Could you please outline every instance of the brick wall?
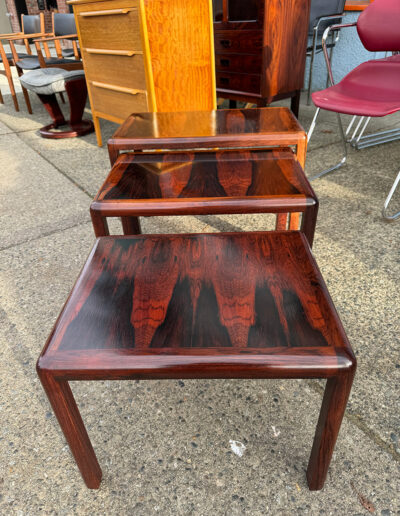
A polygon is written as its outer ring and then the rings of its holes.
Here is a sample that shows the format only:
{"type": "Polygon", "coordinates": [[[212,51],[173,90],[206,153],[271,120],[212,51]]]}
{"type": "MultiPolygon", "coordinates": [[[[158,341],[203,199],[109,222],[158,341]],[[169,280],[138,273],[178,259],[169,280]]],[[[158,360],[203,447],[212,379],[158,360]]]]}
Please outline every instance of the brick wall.
{"type": "MultiPolygon", "coordinates": [[[[52,10],[48,10],[40,11],[38,8],[37,0],[25,0],[28,12],[28,14],[39,14],[41,11],[45,17],[45,31],[50,32],[52,27],[51,20],[51,16],[52,10]]],[[[14,32],[19,32],[21,29],[20,25],[20,21],[18,18],[14,0],[6,0],[6,4],[8,12],[12,15],[11,18],[11,24],[14,32]]],[[[57,0],[58,12],[69,13],[69,8],[66,2],[68,0],[57,0]]]]}
{"type": "Polygon", "coordinates": [[[21,31],[20,22],[18,18],[17,13],[15,6],[14,0],[6,0],[7,11],[11,14],[11,15],[10,19],[13,32],[19,32],[21,31]]]}

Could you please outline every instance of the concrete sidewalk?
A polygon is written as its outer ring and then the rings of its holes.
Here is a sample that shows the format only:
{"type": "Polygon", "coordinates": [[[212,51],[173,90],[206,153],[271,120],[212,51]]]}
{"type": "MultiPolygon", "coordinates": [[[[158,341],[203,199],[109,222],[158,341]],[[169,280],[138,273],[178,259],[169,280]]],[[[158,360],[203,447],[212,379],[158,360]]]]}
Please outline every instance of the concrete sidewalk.
{"type": "MultiPolygon", "coordinates": [[[[358,152],[350,150],[348,167],[313,183],[321,203],[314,252],[358,359],[358,372],[325,487],[321,492],[308,492],[305,473],[323,391],[322,381],[231,381],[75,382],[72,387],[104,473],[101,489],[93,492],[85,487],[35,373],[35,362],[95,239],[89,218],[89,204],[109,169],[107,149],[97,147],[94,134],[78,139],[44,140],[35,133],[49,118],[36,98],[32,96],[34,114],[29,116],[19,93],[21,112],[14,113],[10,95],[4,95],[5,104],[0,107],[0,369],[0,514],[161,515],[264,515],[321,514],[358,515],[372,513],[385,516],[400,514],[399,436],[400,322],[399,264],[400,221],[386,224],[379,212],[400,165],[400,144],[396,142],[358,152]],[[228,441],[239,440],[247,447],[242,457],[235,456],[228,441]]],[[[271,217],[253,216],[205,217],[149,218],[143,223],[145,232],[169,232],[265,229],[271,217]]],[[[340,158],[334,114],[324,114],[308,154],[307,173],[311,175],[340,158]]],[[[314,108],[301,107],[301,121],[307,129],[314,108]]],[[[397,125],[399,116],[373,122],[376,127],[397,125]]],[[[102,121],[104,142],[117,126],[102,121]]],[[[399,208],[400,197],[398,193],[393,204],[399,208]]],[[[4,78],[0,76],[3,93],[4,78]]]]}

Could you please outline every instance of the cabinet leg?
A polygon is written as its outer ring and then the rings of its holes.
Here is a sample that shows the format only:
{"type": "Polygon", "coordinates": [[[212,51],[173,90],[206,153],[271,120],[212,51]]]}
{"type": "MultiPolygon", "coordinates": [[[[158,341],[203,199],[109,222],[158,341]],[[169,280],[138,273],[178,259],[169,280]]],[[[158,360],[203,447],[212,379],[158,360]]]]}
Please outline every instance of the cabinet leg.
{"type": "Polygon", "coordinates": [[[301,90],[297,90],[295,96],[294,95],[291,99],[291,109],[294,114],[298,119],[299,115],[299,111],[300,103],[301,90]]]}
{"type": "Polygon", "coordinates": [[[350,392],[355,371],[355,366],[353,369],[337,377],[329,378],[327,381],[323,400],[315,435],[312,449],[307,471],[307,479],[310,490],[321,490],[324,484],[335,445],[350,392]]]}
{"type": "Polygon", "coordinates": [[[102,145],[102,138],[100,125],[99,118],[96,116],[92,114],[93,122],[95,130],[96,137],[98,146],[101,147],[102,145]]]}

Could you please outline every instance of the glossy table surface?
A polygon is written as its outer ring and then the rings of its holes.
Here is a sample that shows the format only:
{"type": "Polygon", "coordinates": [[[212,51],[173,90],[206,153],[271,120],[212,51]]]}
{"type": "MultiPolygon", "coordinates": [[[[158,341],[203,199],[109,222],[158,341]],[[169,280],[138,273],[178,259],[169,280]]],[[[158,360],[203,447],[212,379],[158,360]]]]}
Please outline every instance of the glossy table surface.
{"type": "Polygon", "coordinates": [[[67,379],[134,378],[206,378],[329,377],[352,367],[354,357],[323,280],[304,236],[299,231],[178,235],[152,235],[129,237],[106,237],[98,239],[62,312],[39,360],[40,369],[67,379]]]}
{"type": "Polygon", "coordinates": [[[317,198],[291,150],[282,148],[273,150],[230,150],[211,152],[191,153],[187,152],[158,154],[136,153],[121,154],[117,160],[92,204],[92,210],[98,210],[109,216],[120,216],[125,214],[138,215],[174,214],[187,212],[194,213],[218,212],[229,213],[253,213],[281,206],[283,210],[296,209],[301,212],[305,207],[317,204],[317,198]]]}
{"type": "Polygon", "coordinates": [[[209,147],[211,143],[215,146],[244,146],[244,142],[250,145],[282,145],[296,144],[300,139],[305,140],[306,136],[304,130],[288,108],[280,107],[276,108],[240,109],[205,111],[161,113],[139,113],[130,115],[109,141],[109,146],[131,150],[138,149],[161,148],[163,144],[170,148],[185,148],[202,145],[209,147]]]}

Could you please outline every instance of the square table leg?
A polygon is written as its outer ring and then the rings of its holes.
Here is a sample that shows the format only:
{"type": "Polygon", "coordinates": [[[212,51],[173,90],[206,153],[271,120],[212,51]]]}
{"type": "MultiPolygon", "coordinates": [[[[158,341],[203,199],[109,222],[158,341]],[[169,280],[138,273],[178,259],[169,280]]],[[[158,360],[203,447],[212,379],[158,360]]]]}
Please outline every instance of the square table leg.
{"type": "Polygon", "coordinates": [[[99,488],[102,476],[102,472],[98,462],[71,390],[67,381],[55,379],[53,375],[38,368],[38,374],[42,384],[73,455],[83,478],[88,488],[96,489],[99,488]]]}
{"type": "Polygon", "coordinates": [[[327,381],[321,409],[308,466],[307,471],[307,479],[310,490],[321,490],[324,484],[343,417],[350,392],[355,372],[355,362],[354,367],[338,376],[330,378],[327,381]]]}

